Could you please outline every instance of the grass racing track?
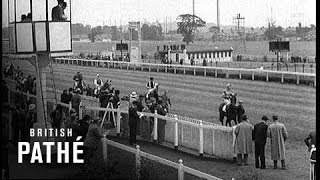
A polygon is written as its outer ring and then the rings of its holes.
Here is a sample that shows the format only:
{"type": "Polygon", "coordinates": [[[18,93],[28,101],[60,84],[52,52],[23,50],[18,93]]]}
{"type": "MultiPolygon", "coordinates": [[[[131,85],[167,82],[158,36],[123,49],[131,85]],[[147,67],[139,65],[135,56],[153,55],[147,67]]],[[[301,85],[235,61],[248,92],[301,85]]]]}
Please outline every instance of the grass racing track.
{"type": "MultiPolygon", "coordinates": [[[[111,79],[114,86],[121,91],[120,97],[134,91],[142,94],[145,90],[145,85],[151,75],[154,77],[156,82],[160,83],[160,95],[166,89],[173,105],[170,112],[211,122],[218,123],[218,106],[222,102],[221,93],[227,83],[231,83],[234,91],[238,94],[238,98],[243,100],[246,113],[249,117],[250,123],[254,124],[260,121],[262,115],[266,115],[270,118],[272,114],[278,114],[280,122],[286,125],[288,131],[289,137],[286,147],[287,163],[289,167],[289,171],[274,171],[270,170],[270,173],[279,173],[291,179],[303,179],[308,177],[309,164],[308,159],[308,153],[303,141],[309,130],[315,129],[316,105],[316,90],[314,87],[299,85],[257,81],[195,76],[176,74],[149,72],[143,72],[139,71],[102,68],[60,65],[53,65],[57,89],[63,90],[71,87],[73,83],[72,79],[76,72],[80,71],[83,75],[86,82],[93,86],[93,80],[98,72],[103,80],[111,79]]],[[[25,63],[19,62],[20,66],[28,74],[35,74],[34,69],[25,63]]],[[[267,164],[271,166],[269,141],[267,142],[266,149],[266,154],[267,164]]],[[[251,164],[253,163],[253,159],[251,159],[251,164]]],[[[251,154],[251,158],[255,157],[251,154]]]]}

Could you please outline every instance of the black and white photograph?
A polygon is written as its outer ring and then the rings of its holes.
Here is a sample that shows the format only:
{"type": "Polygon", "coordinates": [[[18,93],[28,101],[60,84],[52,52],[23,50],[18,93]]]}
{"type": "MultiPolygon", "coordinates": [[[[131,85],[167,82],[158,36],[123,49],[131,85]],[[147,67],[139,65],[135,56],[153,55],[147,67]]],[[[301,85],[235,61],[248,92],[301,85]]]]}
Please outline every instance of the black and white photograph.
{"type": "Polygon", "coordinates": [[[316,68],[316,0],[120,0],[2,0],[2,46],[1,91],[2,115],[1,121],[2,137],[1,149],[2,179],[88,179],[161,180],[316,180],[316,68]]]}

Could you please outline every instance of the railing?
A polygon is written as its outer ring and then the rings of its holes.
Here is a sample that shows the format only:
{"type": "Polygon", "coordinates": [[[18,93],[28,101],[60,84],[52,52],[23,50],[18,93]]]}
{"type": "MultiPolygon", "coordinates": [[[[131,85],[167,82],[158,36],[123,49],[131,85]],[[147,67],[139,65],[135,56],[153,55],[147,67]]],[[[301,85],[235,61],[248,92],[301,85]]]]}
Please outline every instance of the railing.
{"type": "Polygon", "coordinates": [[[107,163],[107,145],[110,145],[115,147],[135,154],[135,161],[136,173],[137,179],[140,179],[141,163],[141,157],[143,157],[156,162],[160,163],[164,165],[169,166],[178,170],[178,180],[183,180],[184,178],[184,173],[188,173],[197,177],[210,180],[221,180],[221,179],[211,175],[202,172],[189,167],[183,165],[183,163],[182,159],[179,159],[177,163],[168,160],[145,152],[141,151],[139,145],[136,146],[136,149],[107,139],[105,135],[104,136],[101,141],[102,141],[102,146],[103,158],[106,165],[107,163]]]}
{"type": "MultiPolygon", "coordinates": [[[[174,149],[178,149],[179,146],[181,146],[198,151],[199,155],[203,156],[204,153],[210,154],[221,158],[228,159],[232,159],[234,155],[233,154],[233,129],[229,127],[217,125],[205,121],[188,118],[181,116],[169,114],[166,116],[162,116],[155,112],[155,114],[151,113],[143,112],[137,114],[142,115],[154,119],[153,136],[153,140],[157,142],[158,136],[157,132],[158,126],[157,122],[159,118],[166,121],[167,123],[165,127],[165,140],[173,144],[174,149]]],[[[128,108],[120,109],[104,108],[98,107],[98,100],[97,98],[81,95],[81,103],[79,107],[79,118],[82,118],[84,111],[88,110],[93,111],[95,116],[98,116],[99,111],[106,112],[111,112],[115,113],[116,118],[114,122],[116,123],[116,135],[120,136],[120,131],[121,127],[127,126],[127,122],[121,117],[121,113],[128,114],[128,108]]],[[[58,103],[65,107],[71,109],[71,104],[66,104],[59,102],[58,103]]],[[[47,97],[46,100],[54,105],[55,101],[49,97],[47,97]]],[[[59,95],[63,92],[60,90],[56,90],[59,95]]],[[[53,91],[53,88],[47,88],[47,91],[53,91]]],[[[24,93],[27,97],[30,96],[29,93],[24,93]]],[[[13,80],[7,79],[6,80],[14,82],[13,80]]],[[[14,91],[14,89],[12,88],[9,90],[14,91]]],[[[33,94],[32,97],[37,98],[33,94]]]]}
{"type": "Polygon", "coordinates": [[[221,67],[199,66],[182,65],[172,64],[164,64],[142,63],[135,63],[119,61],[96,60],[80,59],[56,58],[53,60],[57,63],[61,63],[71,65],[86,65],[90,64],[90,66],[113,68],[127,69],[127,70],[131,69],[135,70],[139,69],[141,71],[147,70],[148,71],[159,72],[163,70],[166,73],[173,70],[173,73],[176,74],[180,71],[184,74],[191,71],[193,75],[200,74],[207,77],[209,73],[215,75],[213,76],[218,77],[218,73],[220,74],[224,74],[226,78],[230,78],[230,75],[235,74],[237,75],[239,79],[243,79],[243,75],[251,75],[251,80],[255,80],[257,76],[263,76],[266,82],[270,80],[268,79],[275,76],[278,77],[280,76],[280,82],[283,83],[285,79],[296,79],[296,84],[300,84],[300,78],[303,77],[314,79],[309,81],[313,82],[313,86],[316,86],[316,74],[310,73],[304,73],[284,71],[265,70],[253,69],[235,68],[221,67]]]}
{"type": "MultiPolygon", "coordinates": [[[[141,165],[140,158],[141,156],[146,158],[174,168],[178,169],[178,179],[182,180],[185,172],[198,177],[206,179],[219,180],[221,179],[210,175],[191,168],[183,165],[180,158],[179,163],[175,163],[171,161],[164,159],[148,153],[140,151],[139,146],[135,149],[113,141],[109,140],[104,136],[103,140],[102,138],[103,155],[105,162],[107,159],[107,144],[111,145],[113,146],[136,154],[136,167],[139,171],[141,165]]],[[[175,126],[175,135],[174,146],[176,150],[178,146],[178,123],[181,124],[197,127],[203,132],[203,128],[220,128],[218,127],[212,127],[207,125],[197,124],[191,122],[179,120],[178,119],[176,114],[174,118],[158,115],[156,110],[155,114],[149,113],[139,113],[139,115],[143,114],[145,116],[154,117],[154,137],[153,135],[154,140],[157,140],[157,122],[158,118],[165,119],[163,120],[174,122],[175,126]]],[[[79,112],[79,116],[82,116],[82,109],[89,109],[99,111],[112,112],[116,112],[116,130],[118,136],[120,134],[121,118],[121,113],[128,113],[127,110],[116,109],[95,107],[91,107],[81,106],[79,112]]],[[[55,105],[56,103],[68,108],[71,109],[71,104],[67,104],[59,102],[55,102],[55,100],[51,99],[46,99],[46,101],[55,105]]],[[[11,104],[11,91],[15,92],[15,89],[11,87],[8,87],[8,104],[11,104]]],[[[203,134],[200,133],[200,141],[201,141],[199,149],[199,153],[203,154],[203,134]]],[[[37,96],[33,95],[28,92],[22,92],[22,94],[26,96],[27,100],[31,98],[37,98],[37,96]]],[[[12,129],[9,125],[9,140],[12,134],[12,129]]],[[[10,125],[12,120],[11,117],[11,111],[9,111],[9,123],[10,125]]],[[[16,82],[13,80],[5,79],[14,83],[16,82]]],[[[138,170],[137,172],[137,177],[141,176],[140,175],[138,170]]],[[[92,97],[82,96],[84,98],[90,98],[92,97]]],[[[57,91],[60,92],[60,90],[57,91]]]]}

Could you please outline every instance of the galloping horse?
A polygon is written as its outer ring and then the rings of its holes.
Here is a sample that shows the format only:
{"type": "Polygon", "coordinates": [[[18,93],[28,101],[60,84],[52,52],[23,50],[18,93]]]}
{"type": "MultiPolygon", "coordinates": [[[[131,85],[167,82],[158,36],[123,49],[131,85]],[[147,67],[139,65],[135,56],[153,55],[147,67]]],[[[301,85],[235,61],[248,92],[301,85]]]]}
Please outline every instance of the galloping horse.
{"type": "Polygon", "coordinates": [[[237,100],[236,96],[231,96],[230,103],[226,105],[226,109],[224,112],[223,108],[225,104],[226,103],[221,103],[219,107],[219,119],[222,125],[223,125],[223,122],[225,116],[226,118],[226,127],[229,123],[230,128],[231,126],[231,120],[233,120],[237,125],[237,120],[238,110],[236,104],[237,100]]]}

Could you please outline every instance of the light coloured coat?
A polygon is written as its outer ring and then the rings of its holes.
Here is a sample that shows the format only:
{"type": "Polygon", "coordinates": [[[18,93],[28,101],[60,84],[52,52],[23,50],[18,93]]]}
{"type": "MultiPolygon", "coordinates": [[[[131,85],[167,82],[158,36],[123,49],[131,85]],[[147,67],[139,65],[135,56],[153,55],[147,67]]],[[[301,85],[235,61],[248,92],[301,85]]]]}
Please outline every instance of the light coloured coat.
{"type": "Polygon", "coordinates": [[[278,122],[274,122],[273,124],[269,125],[268,130],[268,136],[271,140],[271,160],[284,160],[285,158],[285,146],[284,141],[287,139],[288,135],[286,128],[283,124],[278,122]]]}
{"type": "Polygon", "coordinates": [[[234,131],[234,132],[236,135],[235,144],[234,149],[235,147],[235,153],[238,154],[251,154],[252,152],[252,136],[253,126],[249,123],[246,121],[242,121],[241,123],[237,125],[234,131]]]}

